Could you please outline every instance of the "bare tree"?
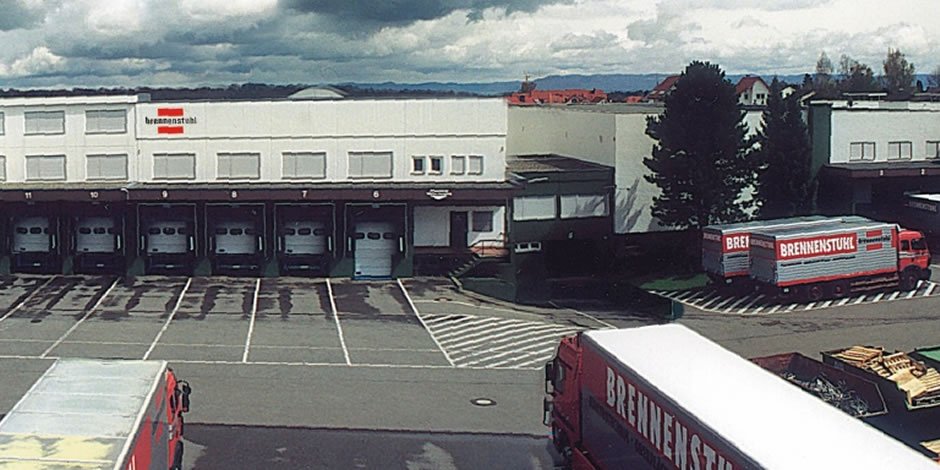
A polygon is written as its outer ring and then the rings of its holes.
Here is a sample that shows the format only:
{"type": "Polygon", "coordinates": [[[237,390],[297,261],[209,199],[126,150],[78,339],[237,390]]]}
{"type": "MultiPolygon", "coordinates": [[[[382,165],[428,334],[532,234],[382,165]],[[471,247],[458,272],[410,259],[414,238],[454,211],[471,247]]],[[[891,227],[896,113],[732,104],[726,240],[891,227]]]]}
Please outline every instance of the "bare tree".
{"type": "Polygon", "coordinates": [[[913,64],[908,62],[905,56],[900,50],[889,48],[887,56],[884,62],[884,84],[888,91],[889,95],[898,96],[908,96],[913,93],[914,89],[915,68],[913,64]]]}
{"type": "Polygon", "coordinates": [[[934,68],[932,72],[928,77],[928,83],[931,88],[940,88],[940,64],[934,68]]]}

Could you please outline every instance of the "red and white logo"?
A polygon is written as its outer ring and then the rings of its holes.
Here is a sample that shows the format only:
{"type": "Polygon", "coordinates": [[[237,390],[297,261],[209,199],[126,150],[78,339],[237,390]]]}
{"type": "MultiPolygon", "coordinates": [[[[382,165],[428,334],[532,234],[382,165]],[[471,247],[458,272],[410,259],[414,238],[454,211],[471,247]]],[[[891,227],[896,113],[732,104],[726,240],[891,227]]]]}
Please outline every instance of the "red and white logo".
{"type": "Polygon", "coordinates": [[[157,134],[183,134],[185,131],[185,126],[197,124],[197,117],[185,116],[184,108],[180,107],[161,107],[157,109],[157,117],[144,117],[145,124],[157,126],[157,134]]]}

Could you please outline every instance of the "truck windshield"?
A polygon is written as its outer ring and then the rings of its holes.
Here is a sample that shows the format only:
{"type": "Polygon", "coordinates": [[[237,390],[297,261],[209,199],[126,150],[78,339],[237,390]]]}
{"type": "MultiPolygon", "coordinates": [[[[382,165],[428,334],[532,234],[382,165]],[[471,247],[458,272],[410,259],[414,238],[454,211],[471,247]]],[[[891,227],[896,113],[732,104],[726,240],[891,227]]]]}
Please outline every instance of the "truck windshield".
{"type": "Polygon", "coordinates": [[[925,241],[923,238],[919,238],[911,241],[911,248],[914,250],[926,250],[927,246],[925,241]]]}

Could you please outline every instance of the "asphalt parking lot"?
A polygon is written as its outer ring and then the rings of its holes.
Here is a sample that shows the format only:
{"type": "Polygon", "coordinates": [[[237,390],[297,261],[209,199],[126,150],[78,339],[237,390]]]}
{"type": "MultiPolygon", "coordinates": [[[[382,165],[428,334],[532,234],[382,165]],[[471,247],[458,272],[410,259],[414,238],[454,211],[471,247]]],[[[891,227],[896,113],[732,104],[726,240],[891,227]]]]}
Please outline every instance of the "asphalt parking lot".
{"type": "Polygon", "coordinates": [[[540,368],[550,356],[560,336],[588,328],[606,327],[604,322],[587,317],[555,318],[511,308],[490,307],[489,312],[456,296],[448,282],[440,279],[375,281],[293,278],[161,277],[120,278],[105,276],[21,276],[2,279],[0,292],[0,359],[48,359],[71,357],[126,359],[160,359],[176,363],[452,368],[540,368]]]}

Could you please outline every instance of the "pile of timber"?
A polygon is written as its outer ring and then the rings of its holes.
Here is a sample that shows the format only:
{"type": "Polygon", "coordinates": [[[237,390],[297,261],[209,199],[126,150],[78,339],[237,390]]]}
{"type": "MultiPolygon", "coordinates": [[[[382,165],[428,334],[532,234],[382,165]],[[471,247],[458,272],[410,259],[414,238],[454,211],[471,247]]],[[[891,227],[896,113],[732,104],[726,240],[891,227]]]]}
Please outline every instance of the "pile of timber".
{"type": "Polygon", "coordinates": [[[886,353],[883,348],[878,348],[862,346],[854,346],[843,351],[834,354],[833,356],[860,369],[867,370],[895,383],[899,389],[905,392],[908,404],[913,407],[928,406],[940,404],[940,374],[937,370],[911,358],[907,353],[902,352],[886,353]]]}

